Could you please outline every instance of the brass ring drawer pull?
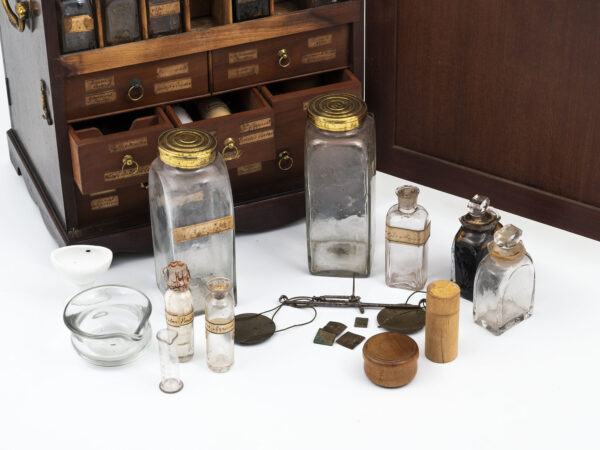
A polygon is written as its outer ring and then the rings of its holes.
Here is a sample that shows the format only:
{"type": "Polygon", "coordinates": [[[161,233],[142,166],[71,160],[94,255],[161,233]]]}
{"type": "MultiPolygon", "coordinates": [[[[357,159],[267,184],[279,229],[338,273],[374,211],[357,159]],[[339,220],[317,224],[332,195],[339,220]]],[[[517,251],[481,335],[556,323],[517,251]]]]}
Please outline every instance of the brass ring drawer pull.
{"type": "Polygon", "coordinates": [[[134,176],[139,170],[139,165],[134,159],[132,155],[126,154],[128,155],[123,156],[122,161],[122,167],[121,171],[122,175],[125,172],[126,168],[130,168],[135,165],[135,169],[132,173],[134,176]]]}
{"type": "Polygon", "coordinates": [[[130,86],[127,95],[129,100],[136,102],[142,99],[144,95],[144,89],[141,80],[137,78],[130,80],[130,86]]]}
{"type": "Polygon", "coordinates": [[[283,171],[287,171],[291,169],[293,166],[294,160],[287,150],[283,150],[285,151],[281,151],[278,155],[278,165],[279,169],[283,171]]]}
{"type": "Polygon", "coordinates": [[[291,64],[291,60],[288,53],[286,49],[280,49],[277,54],[279,58],[278,60],[278,64],[283,68],[287,68],[291,64]]]}
{"type": "Polygon", "coordinates": [[[225,161],[229,161],[241,158],[241,152],[235,144],[235,142],[233,138],[230,137],[224,140],[224,147],[221,152],[225,161]]]}
{"type": "Polygon", "coordinates": [[[9,21],[15,28],[21,32],[24,31],[26,21],[29,17],[31,12],[30,10],[30,6],[28,1],[21,1],[16,3],[15,8],[15,12],[13,12],[7,0],[2,0],[3,5],[6,13],[8,17],[9,21]]]}

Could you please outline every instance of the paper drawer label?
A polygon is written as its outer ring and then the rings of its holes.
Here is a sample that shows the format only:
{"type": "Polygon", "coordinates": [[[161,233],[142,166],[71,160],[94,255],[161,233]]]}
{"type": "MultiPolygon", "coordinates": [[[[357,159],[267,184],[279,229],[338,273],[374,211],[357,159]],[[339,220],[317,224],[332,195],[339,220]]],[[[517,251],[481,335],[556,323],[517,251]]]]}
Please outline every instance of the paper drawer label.
{"type": "Polygon", "coordinates": [[[189,73],[189,63],[186,62],[184,63],[161,67],[156,68],[156,74],[157,78],[168,78],[176,76],[184,75],[189,73]]]}
{"type": "Polygon", "coordinates": [[[234,52],[230,52],[228,56],[229,64],[233,64],[241,62],[251,61],[258,58],[258,49],[252,49],[248,50],[234,52]]]}
{"type": "Polygon", "coordinates": [[[102,210],[119,206],[119,198],[117,194],[112,196],[106,197],[91,200],[90,205],[92,211],[102,210]]]}
{"type": "Polygon", "coordinates": [[[80,16],[68,17],[64,18],[63,23],[64,34],[94,31],[94,22],[93,18],[89,15],[78,15],[80,16]]]}
{"type": "Polygon", "coordinates": [[[390,242],[418,246],[424,245],[428,240],[430,236],[430,227],[431,223],[429,223],[424,230],[412,230],[401,228],[386,226],[386,240],[390,242]]]}
{"type": "Polygon", "coordinates": [[[111,89],[115,87],[115,83],[114,76],[107,77],[91,79],[85,81],[85,92],[104,90],[111,89]]]}
{"type": "Polygon", "coordinates": [[[108,91],[95,94],[86,95],[85,100],[85,105],[90,106],[102,104],[111,103],[117,100],[117,95],[115,90],[108,91]]]}
{"type": "Polygon", "coordinates": [[[331,34],[326,34],[328,35],[323,35],[310,38],[308,38],[308,48],[314,48],[331,44],[333,39],[333,35],[331,34]]]}
{"type": "Polygon", "coordinates": [[[187,314],[181,315],[171,314],[167,311],[165,311],[166,322],[168,326],[175,327],[181,327],[192,323],[194,318],[194,312],[193,310],[187,314]]]}
{"type": "Polygon", "coordinates": [[[193,240],[228,231],[233,230],[234,226],[234,220],[232,215],[218,219],[193,225],[173,229],[173,233],[174,241],[177,243],[193,240]]]}
{"type": "Polygon", "coordinates": [[[149,172],[150,165],[143,165],[145,166],[134,167],[115,171],[105,172],[104,177],[104,182],[110,182],[145,175],[147,175],[149,172]]]}
{"type": "Polygon", "coordinates": [[[238,176],[242,176],[254,173],[260,172],[262,169],[262,162],[258,162],[246,165],[237,168],[237,174],[238,176]]]}
{"type": "Polygon", "coordinates": [[[273,139],[274,135],[273,129],[269,129],[261,132],[247,135],[240,137],[239,142],[240,145],[244,145],[261,141],[266,140],[273,139]]]}
{"type": "Polygon", "coordinates": [[[317,62],[332,60],[336,58],[337,53],[335,49],[327,50],[303,55],[302,60],[302,64],[309,64],[317,62]]]}
{"type": "Polygon", "coordinates": [[[271,127],[271,118],[260,119],[255,121],[247,122],[240,125],[240,132],[245,133],[251,131],[255,131],[260,129],[265,128],[271,127]]]}
{"type": "Polygon", "coordinates": [[[181,90],[192,89],[192,77],[187,77],[189,78],[185,78],[156,83],[154,85],[154,91],[156,95],[177,91],[181,90]]]}
{"type": "Polygon", "coordinates": [[[228,69],[228,79],[234,79],[247,77],[257,75],[259,74],[259,65],[257,64],[236,68],[228,69]]]}
{"type": "Polygon", "coordinates": [[[143,137],[137,138],[112,144],[109,145],[109,151],[112,153],[127,151],[133,149],[147,146],[148,142],[147,137],[143,137]]]}
{"type": "Polygon", "coordinates": [[[179,0],[157,5],[150,6],[150,18],[154,18],[172,15],[180,13],[180,1],[179,0]]]}

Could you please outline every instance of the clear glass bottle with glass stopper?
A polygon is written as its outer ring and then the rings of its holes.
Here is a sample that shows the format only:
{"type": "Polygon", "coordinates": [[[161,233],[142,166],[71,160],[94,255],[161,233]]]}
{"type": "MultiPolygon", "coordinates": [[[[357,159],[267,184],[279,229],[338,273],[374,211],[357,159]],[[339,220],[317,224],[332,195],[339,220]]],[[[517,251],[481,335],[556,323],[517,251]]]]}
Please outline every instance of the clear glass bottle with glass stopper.
{"type": "Polygon", "coordinates": [[[494,240],[488,244],[489,253],[480,263],[475,278],[473,305],[473,314],[475,322],[498,336],[520,322],[530,317],[533,311],[535,284],[535,272],[532,259],[526,251],[521,239],[522,231],[513,225],[508,224],[494,234],[494,240]]]}
{"type": "Polygon", "coordinates": [[[373,116],[367,113],[367,106],[360,98],[349,94],[328,94],[314,98],[309,104],[305,140],[305,180],[308,259],[310,273],[315,275],[353,277],[367,277],[370,273],[374,246],[375,124],[373,116]]]}
{"type": "Polygon", "coordinates": [[[395,189],[399,202],[388,210],[386,221],[386,251],[385,255],[386,269],[386,284],[391,287],[413,290],[422,290],[427,280],[428,262],[428,244],[431,223],[428,212],[421,205],[417,204],[419,189],[415,186],[406,185],[395,189]]]}
{"type": "Polygon", "coordinates": [[[176,343],[178,332],[168,328],[158,331],[156,337],[158,341],[159,354],[161,373],[161,381],[159,387],[164,393],[175,393],[179,391],[183,388],[183,383],[180,378],[179,361],[177,354],[176,343]]]}
{"type": "Polygon", "coordinates": [[[167,35],[182,32],[181,0],[146,0],[148,3],[148,28],[150,37],[157,37],[163,35],[167,35]]]}
{"type": "Polygon", "coordinates": [[[194,302],[195,315],[203,313],[205,300],[208,293],[206,282],[218,276],[225,276],[232,280],[235,299],[234,207],[228,172],[222,156],[216,149],[217,141],[210,133],[193,129],[172,129],[160,135],[158,142],[159,157],[151,164],[149,178],[150,213],[152,229],[157,284],[163,293],[167,290],[162,270],[171,261],[185,261],[191,275],[190,288],[194,302]]]}
{"type": "Polygon", "coordinates": [[[94,16],[94,12],[91,0],[63,0],[59,2],[60,9],[59,12],[59,21],[61,29],[62,49],[62,53],[68,53],[96,48],[96,34],[94,16]]]}
{"type": "Polygon", "coordinates": [[[105,28],[106,45],[114,45],[126,43],[139,40],[141,37],[139,19],[139,9],[138,0],[104,0],[104,11],[103,9],[105,28]]]}
{"type": "Polygon", "coordinates": [[[192,295],[189,289],[189,285],[191,278],[186,264],[180,261],[173,261],[163,269],[164,276],[167,283],[168,288],[165,294],[165,314],[168,327],[179,334],[176,343],[177,354],[180,362],[185,362],[191,359],[194,353],[194,326],[193,322],[194,316],[193,300],[192,295]]]}
{"type": "Polygon", "coordinates": [[[207,348],[206,349],[208,366],[212,371],[221,373],[229,370],[234,362],[234,338],[235,322],[234,301],[231,292],[233,285],[230,279],[220,277],[211,280],[206,284],[209,291],[206,301],[206,312],[205,316],[207,348]]]}
{"type": "Polygon", "coordinates": [[[477,194],[468,202],[468,213],[460,218],[461,226],[454,239],[451,252],[451,280],[461,288],[461,297],[473,301],[473,287],[476,270],[480,262],[488,253],[488,243],[493,240],[494,232],[501,228],[500,217],[496,212],[489,207],[490,201],[488,197],[477,194]]]}

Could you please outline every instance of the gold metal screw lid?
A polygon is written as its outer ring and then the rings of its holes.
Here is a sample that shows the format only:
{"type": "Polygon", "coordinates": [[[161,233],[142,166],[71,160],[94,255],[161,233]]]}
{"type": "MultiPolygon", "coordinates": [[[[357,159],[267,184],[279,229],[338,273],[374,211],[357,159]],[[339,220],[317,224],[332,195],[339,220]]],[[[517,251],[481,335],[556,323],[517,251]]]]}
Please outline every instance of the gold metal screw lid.
{"type": "Polygon", "coordinates": [[[367,104],[358,97],[351,94],[341,93],[334,93],[319,96],[310,101],[307,111],[309,121],[318,128],[323,130],[340,132],[343,131],[350,131],[357,128],[362,125],[367,115],[367,104]]]}
{"type": "Polygon", "coordinates": [[[212,135],[204,131],[192,129],[184,129],[178,128],[165,131],[159,137],[158,142],[159,158],[166,164],[173,167],[185,169],[195,169],[207,166],[215,160],[217,141],[212,135]]]}

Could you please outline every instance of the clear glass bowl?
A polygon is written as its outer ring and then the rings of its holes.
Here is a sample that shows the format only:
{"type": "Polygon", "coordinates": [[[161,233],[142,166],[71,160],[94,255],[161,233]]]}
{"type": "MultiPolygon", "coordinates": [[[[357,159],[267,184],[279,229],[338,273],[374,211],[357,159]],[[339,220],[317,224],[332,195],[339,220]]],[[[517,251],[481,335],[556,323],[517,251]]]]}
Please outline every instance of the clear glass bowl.
{"type": "Polygon", "coordinates": [[[152,309],[149,299],[141,292],[130,287],[114,285],[104,285],[85,290],[74,296],[67,304],[64,311],[64,321],[66,325],[72,332],[72,343],[76,351],[81,357],[94,364],[104,366],[113,366],[122,365],[130,362],[139,357],[150,341],[152,333],[149,319],[152,309]]]}

